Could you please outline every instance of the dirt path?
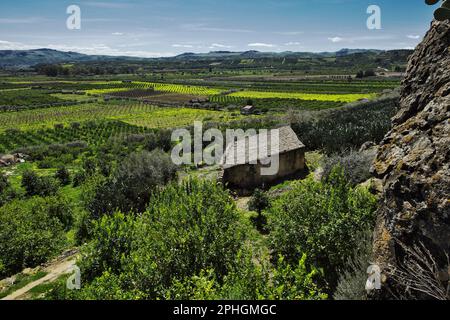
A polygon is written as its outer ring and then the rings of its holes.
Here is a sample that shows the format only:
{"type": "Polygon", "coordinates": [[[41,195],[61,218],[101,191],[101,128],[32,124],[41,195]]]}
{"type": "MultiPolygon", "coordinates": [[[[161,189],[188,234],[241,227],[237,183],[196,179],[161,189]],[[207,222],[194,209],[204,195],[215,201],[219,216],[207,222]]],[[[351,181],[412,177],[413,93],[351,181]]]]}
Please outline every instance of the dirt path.
{"type": "Polygon", "coordinates": [[[0,300],[19,300],[25,295],[32,289],[37,286],[41,284],[54,281],[62,275],[68,273],[76,261],[76,256],[78,252],[75,252],[70,255],[63,258],[52,263],[43,270],[49,273],[42,278],[30,283],[7,296],[0,300]]]}

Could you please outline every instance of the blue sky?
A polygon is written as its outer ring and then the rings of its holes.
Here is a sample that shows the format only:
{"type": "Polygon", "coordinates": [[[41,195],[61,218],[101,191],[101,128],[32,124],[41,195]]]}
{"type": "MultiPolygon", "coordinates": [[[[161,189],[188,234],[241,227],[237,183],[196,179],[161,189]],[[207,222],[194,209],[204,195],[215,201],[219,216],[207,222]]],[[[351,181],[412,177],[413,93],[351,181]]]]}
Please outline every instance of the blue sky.
{"type": "Polygon", "coordinates": [[[185,52],[205,52],[222,50],[237,51],[255,50],[264,51],[334,51],[344,48],[363,48],[386,49],[412,48],[420,41],[427,30],[432,19],[434,8],[425,5],[424,0],[219,0],[85,0],[81,1],[51,0],[0,0],[0,50],[13,49],[51,48],[66,51],[75,51],[90,54],[125,55],[149,57],[170,56],[185,52]],[[66,7],[76,3],[81,9],[81,30],[67,30],[66,25],[66,7]],[[382,30],[369,30],[366,26],[368,5],[378,5],[381,9],[382,30]]]}

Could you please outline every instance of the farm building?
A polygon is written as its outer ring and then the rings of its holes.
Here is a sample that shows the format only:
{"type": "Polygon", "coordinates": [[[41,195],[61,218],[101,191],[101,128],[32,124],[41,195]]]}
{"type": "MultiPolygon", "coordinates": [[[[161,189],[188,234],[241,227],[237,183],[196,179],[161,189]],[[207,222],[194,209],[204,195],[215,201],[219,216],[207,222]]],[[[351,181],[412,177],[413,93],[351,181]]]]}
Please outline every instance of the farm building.
{"type": "Polygon", "coordinates": [[[255,107],[251,105],[248,105],[244,107],[241,110],[241,114],[246,115],[250,115],[255,113],[256,109],[255,107]]]}
{"type": "Polygon", "coordinates": [[[300,141],[295,133],[290,126],[269,130],[267,135],[263,136],[261,134],[257,135],[259,143],[256,145],[249,145],[249,137],[238,140],[228,146],[221,161],[222,170],[221,175],[221,181],[230,188],[238,190],[242,194],[246,194],[258,188],[269,186],[301,173],[303,173],[306,167],[305,162],[305,145],[300,141]],[[263,159],[279,154],[279,169],[277,173],[273,175],[265,175],[261,174],[261,169],[265,167],[271,167],[263,159]],[[278,130],[279,140],[279,144],[278,148],[271,148],[271,137],[273,130],[278,130]],[[258,153],[258,148],[264,151],[258,153]]]}

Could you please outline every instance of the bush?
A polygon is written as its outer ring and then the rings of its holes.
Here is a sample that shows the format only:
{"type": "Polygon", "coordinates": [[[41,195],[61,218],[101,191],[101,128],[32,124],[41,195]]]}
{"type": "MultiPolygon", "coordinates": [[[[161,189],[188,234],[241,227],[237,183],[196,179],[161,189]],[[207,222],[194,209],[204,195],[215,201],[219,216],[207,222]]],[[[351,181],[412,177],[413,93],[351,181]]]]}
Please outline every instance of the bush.
{"type": "Polygon", "coordinates": [[[345,265],[344,269],[340,272],[339,281],[336,290],[333,296],[335,300],[367,300],[367,293],[365,289],[365,285],[368,277],[367,270],[372,260],[372,239],[371,235],[372,231],[368,230],[367,232],[361,233],[360,237],[361,241],[354,250],[354,252],[345,265]]]}
{"type": "Polygon", "coordinates": [[[14,201],[3,206],[0,211],[0,251],[1,253],[0,262],[3,266],[3,271],[0,271],[0,277],[8,276],[16,273],[27,267],[34,267],[47,261],[52,257],[60,252],[64,244],[65,235],[63,231],[63,225],[55,213],[55,208],[60,206],[64,208],[66,204],[58,202],[58,198],[34,198],[28,200],[14,201]]]}
{"type": "Polygon", "coordinates": [[[95,191],[95,195],[87,206],[88,210],[92,213],[93,217],[97,218],[104,214],[110,214],[117,210],[124,212],[144,212],[148,203],[152,192],[156,187],[165,185],[176,177],[177,168],[172,162],[168,155],[159,150],[156,150],[150,153],[146,151],[131,154],[128,158],[124,160],[109,179],[95,191]]]}
{"type": "Polygon", "coordinates": [[[76,172],[73,179],[73,187],[78,187],[82,185],[87,179],[88,178],[87,175],[84,170],[79,170],[81,171],[76,172]]]}
{"type": "Polygon", "coordinates": [[[352,254],[355,247],[360,240],[357,236],[360,232],[373,226],[376,200],[368,191],[359,188],[355,189],[351,188],[344,176],[341,169],[335,168],[326,183],[317,182],[311,177],[294,185],[291,190],[275,201],[268,211],[270,236],[270,246],[274,253],[285,256],[287,260],[293,263],[301,258],[305,252],[308,256],[310,264],[324,270],[325,279],[333,290],[337,283],[337,277],[338,271],[352,254]]]}
{"type": "Polygon", "coordinates": [[[166,152],[167,152],[172,148],[171,134],[170,130],[158,130],[160,131],[150,133],[146,135],[145,142],[145,149],[149,151],[152,151],[156,149],[160,149],[166,152]]]}
{"type": "Polygon", "coordinates": [[[58,184],[56,180],[50,177],[40,177],[33,171],[28,170],[23,173],[22,178],[22,186],[25,190],[27,196],[41,196],[43,197],[55,195],[58,190],[58,184]]]}
{"type": "Polygon", "coordinates": [[[334,167],[338,166],[343,169],[344,174],[346,179],[354,186],[366,181],[372,177],[370,170],[371,165],[375,158],[375,153],[366,151],[367,152],[362,152],[350,151],[350,153],[346,155],[334,155],[326,157],[323,162],[323,181],[327,181],[329,179],[334,167]]]}
{"type": "Polygon", "coordinates": [[[257,212],[257,217],[253,218],[252,221],[257,229],[261,232],[266,232],[267,216],[263,215],[262,211],[268,208],[270,204],[269,199],[266,194],[262,190],[256,189],[253,195],[248,204],[249,210],[257,212]]]}
{"type": "Polygon", "coordinates": [[[237,255],[243,244],[243,233],[238,225],[239,216],[233,200],[226,191],[212,182],[191,181],[179,185],[175,184],[155,193],[147,212],[141,216],[127,215],[118,213],[111,216],[104,216],[95,223],[92,243],[83,250],[82,273],[90,280],[100,276],[107,271],[116,275],[126,274],[128,285],[133,284],[129,289],[145,293],[147,298],[160,298],[176,279],[181,280],[198,274],[204,269],[214,269],[217,279],[222,279],[232,267],[237,267],[237,255]]]}
{"type": "Polygon", "coordinates": [[[66,167],[63,166],[59,168],[55,174],[55,178],[60,181],[61,185],[66,186],[70,184],[71,182],[70,172],[68,171],[66,167]]]}
{"type": "Polygon", "coordinates": [[[11,185],[6,175],[0,172],[0,207],[10,200],[15,197],[14,192],[14,190],[12,190],[11,185]]]}
{"type": "Polygon", "coordinates": [[[197,275],[187,278],[182,281],[176,280],[165,294],[165,299],[188,300],[317,300],[326,299],[328,296],[320,291],[314,281],[319,271],[306,265],[306,254],[298,263],[292,266],[286,263],[281,256],[277,262],[276,266],[268,265],[261,266],[251,261],[251,257],[245,257],[236,269],[229,272],[223,282],[218,281],[214,273],[214,269],[203,270],[197,275]]]}
{"type": "Polygon", "coordinates": [[[395,114],[398,106],[398,98],[386,98],[340,109],[323,112],[312,117],[302,113],[292,116],[291,123],[292,127],[299,137],[309,150],[322,150],[329,155],[337,153],[341,153],[353,149],[359,149],[365,142],[370,141],[377,143],[381,141],[392,126],[391,119],[395,114]]]}
{"type": "Polygon", "coordinates": [[[0,195],[1,195],[5,193],[7,189],[9,189],[11,185],[10,184],[6,175],[0,172],[0,195]]]}

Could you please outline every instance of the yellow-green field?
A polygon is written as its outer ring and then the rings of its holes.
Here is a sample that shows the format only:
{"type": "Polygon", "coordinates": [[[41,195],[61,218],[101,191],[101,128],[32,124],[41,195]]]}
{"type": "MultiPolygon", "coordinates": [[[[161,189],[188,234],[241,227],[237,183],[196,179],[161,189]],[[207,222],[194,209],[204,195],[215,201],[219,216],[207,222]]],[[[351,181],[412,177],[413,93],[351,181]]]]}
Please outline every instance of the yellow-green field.
{"type": "Polygon", "coordinates": [[[31,110],[9,113],[0,113],[0,131],[11,128],[26,129],[31,129],[51,127],[59,123],[66,123],[105,119],[116,120],[120,120],[128,123],[151,128],[170,128],[192,124],[195,120],[212,121],[227,121],[240,118],[242,116],[229,112],[182,108],[162,108],[141,104],[122,104],[118,105],[93,103],[89,104],[66,107],[55,107],[36,110],[31,110]]]}
{"type": "Polygon", "coordinates": [[[352,102],[363,99],[371,99],[377,96],[373,93],[367,94],[311,94],[307,93],[287,92],[279,92],[257,91],[241,91],[230,94],[229,96],[233,97],[253,99],[269,99],[273,98],[284,99],[314,100],[319,101],[347,102],[352,102]]]}

